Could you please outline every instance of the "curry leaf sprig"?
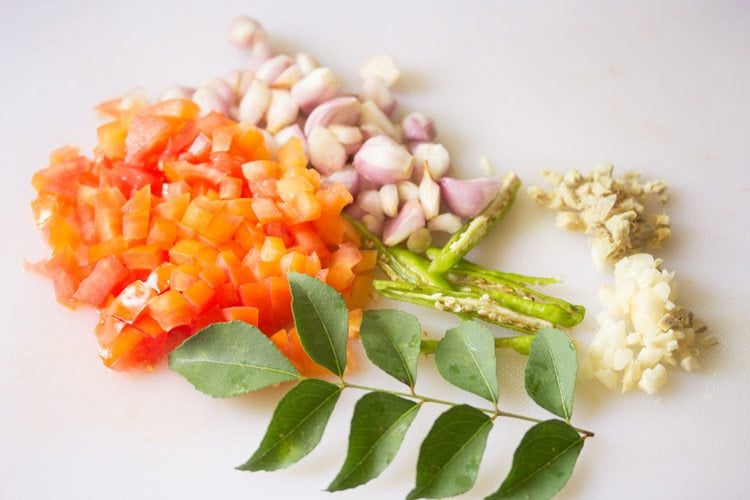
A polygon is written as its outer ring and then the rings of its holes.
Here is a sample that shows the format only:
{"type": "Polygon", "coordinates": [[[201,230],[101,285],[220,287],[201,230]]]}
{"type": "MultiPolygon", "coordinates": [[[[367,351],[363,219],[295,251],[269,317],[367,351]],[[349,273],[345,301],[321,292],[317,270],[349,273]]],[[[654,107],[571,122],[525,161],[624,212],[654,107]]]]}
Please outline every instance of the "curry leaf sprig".
{"type": "Polygon", "coordinates": [[[210,325],[182,343],[170,356],[170,367],[201,391],[215,397],[229,397],[288,381],[298,382],[280,400],[258,449],[237,469],[245,471],[276,470],[290,466],[309,454],[318,444],[343,390],[361,390],[367,393],[354,405],[347,452],[340,470],[328,486],[328,492],[357,487],[377,477],[391,463],[423,404],[430,403],[449,406],[435,421],[421,445],[417,461],[415,483],[407,498],[440,498],[463,493],[473,488],[490,433],[497,418],[507,417],[535,422],[516,449],[509,475],[490,498],[549,498],[565,485],[586,439],[594,434],[570,425],[577,361],[573,344],[563,332],[553,329],[540,330],[531,342],[526,374],[526,391],[539,405],[563,419],[542,420],[501,410],[495,351],[497,339],[480,323],[465,321],[448,331],[443,339],[427,347],[434,352],[438,371],[448,383],[488,400],[488,407],[479,407],[426,396],[415,392],[418,358],[423,344],[420,325],[414,315],[394,310],[365,311],[359,334],[367,357],[383,371],[405,385],[408,390],[392,391],[350,383],[346,378],[347,313],[342,297],[328,286],[306,275],[289,273],[293,314],[302,345],[311,359],[336,375],[333,381],[303,377],[264,334],[251,325],[237,321],[210,325]]]}

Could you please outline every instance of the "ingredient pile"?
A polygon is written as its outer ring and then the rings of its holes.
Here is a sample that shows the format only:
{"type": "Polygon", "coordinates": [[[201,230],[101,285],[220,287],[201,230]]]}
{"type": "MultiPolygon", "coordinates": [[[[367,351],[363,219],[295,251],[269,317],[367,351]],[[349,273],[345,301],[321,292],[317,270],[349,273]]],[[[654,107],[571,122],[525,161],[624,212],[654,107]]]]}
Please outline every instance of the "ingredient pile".
{"type": "Polygon", "coordinates": [[[153,366],[182,341],[210,323],[239,319],[260,328],[305,373],[319,368],[306,356],[292,321],[287,273],[298,272],[313,276],[342,293],[351,312],[350,335],[356,337],[363,307],[373,288],[381,295],[507,327],[524,335],[497,339],[496,345],[527,353],[531,337],[540,327],[574,326],[582,321],[585,309],[529,288],[556,280],[490,270],[462,258],[491,231],[512,206],[521,182],[513,172],[498,178],[452,178],[449,153],[436,139],[436,124],[422,113],[399,113],[390,89],[402,74],[391,56],[372,55],[359,70],[363,84],[358,95],[342,93],[338,77],[308,54],[275,54],[263,28],[250,18],[239,18],[230,26],[229,40],[249,53],[249,66],[220,77],[209,77],[198,88],[170,87],[154,103],[140,90],[98,105],[97,110],[108,120],[97,129],[98,144],[91,159],[69,145],[52,153],[49,166],[35,174],[32,182],[39,195],[33,204],[37,225],[43,230],[52,249],[52,257],[36,267],[52,278],[58,300],[72,308],[81,303],[100,308],[101,316],[95,331],[105,365],[120,369],[153,366]],[[372,281],[378,264],[388,279],[372,281]]]}

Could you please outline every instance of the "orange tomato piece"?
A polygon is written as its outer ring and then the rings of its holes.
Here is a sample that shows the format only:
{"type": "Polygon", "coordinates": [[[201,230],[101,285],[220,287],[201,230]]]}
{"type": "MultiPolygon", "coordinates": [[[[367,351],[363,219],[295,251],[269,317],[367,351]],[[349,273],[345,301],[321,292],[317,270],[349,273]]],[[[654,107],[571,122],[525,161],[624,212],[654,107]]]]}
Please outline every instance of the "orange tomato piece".
{"type": "Polygon", "coordinates": [[[114,289],[128,276],[128,272],[126,268],[116,256],[108,256],[98,261],[91,273],[82,280],[74,295],[74,299],[96,306],[101,306],[114,289]]]}
{"type": "Polygon", "coordinates": [[[221,310],[224,320],[227,321],[240,320],[258,327],[259,312],[256,307],[244,306],[233,306],[231,307],[226,307],[221,310]]]}
{"type": "Polygon", "coordinates": [[[189,325],[193,320],[192,313],[188,301],[184,298],[182,294],[174,290],[168,290],[152,298],[148,303],[148,310],[150,315],[159,325],[163,330],[168,331],[180,326],[189,325]]]}

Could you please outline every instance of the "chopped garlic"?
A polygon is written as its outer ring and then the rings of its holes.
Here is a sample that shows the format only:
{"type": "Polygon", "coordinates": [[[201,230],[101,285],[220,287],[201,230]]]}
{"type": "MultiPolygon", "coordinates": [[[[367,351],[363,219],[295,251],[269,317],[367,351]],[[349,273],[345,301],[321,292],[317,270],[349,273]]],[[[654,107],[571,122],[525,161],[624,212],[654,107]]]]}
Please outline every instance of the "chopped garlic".
{"type": "Polygon", "coordinates": [[[621,179],[612,178],[613,165],[601,164],[596,166],[593,172],[585,176],[573,169],[564,175],[548,171],[543,172],[544,179],[555,188],[548,192],[535,185],[529,189],[529,195],[541,205],[557,211],[557,226],[574,231],[583,231],[591,237],[592,257],[600,270],[605,263],[612,264],[624,256],[649,248],[660,248],[662,241],[670,236],[669,216],[662,214],[645,214],[645,204],[648,198],[653,196],[663,205],[668,199],[665,181],[654,181],[642,182],[640,175],[636,173],[626,173],[621,179]]]}
{"type": "Polygon", "coordinates": [[[667,381],[666,365],[678,365],[688,372],[699,368],[698,358],[701,349],[717,343],[714,337],[695,338],[705,331],[705,326],[693,317],[691,312],[675,304],[676,290],[673,273],[661,269],[661,260],[642,253],[623,258],[614,265],[615,285],[602,287],[598,296],[607,309],[597,315],[596,320],[600,327],[584,360],[582,372],[588,373],[590,378],[596,378],[609,388],[626,392],[637,386],[648,394],[655,394],[667,381]]]}

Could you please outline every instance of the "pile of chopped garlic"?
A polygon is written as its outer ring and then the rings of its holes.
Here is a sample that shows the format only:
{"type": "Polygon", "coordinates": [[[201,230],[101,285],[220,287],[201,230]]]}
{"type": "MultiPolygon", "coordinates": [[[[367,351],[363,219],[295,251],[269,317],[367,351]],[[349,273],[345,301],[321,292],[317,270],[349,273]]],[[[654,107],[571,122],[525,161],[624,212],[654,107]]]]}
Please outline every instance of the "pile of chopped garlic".
{"type": "Polygon", "coordinates": [[[610,389],[620,388],[623,393],[636,386],[650,395],[654,394],[666,383],[667,377],[666,365],[680,365],[685,371],[693,371],[699,367],[698,357],[701,349],[717,343],[714,337],[706,336],[698,341],[697,336],[706,330],[705,326],[693,317],[691,312],[675,304],[676,295],[674,274],[661,269],[661,261],[648,254],[642,253],[623,258],[615,264],[615,286],[604,286],[599,293],[600,299],[607,309],[596,317],[600,326],[582,366],[583,374],[597,379],[610,389]]]}
{"type": "Polygon", "coordinates": [[[656,197],[662,205],[668,200],[665,181],[642,181],[639,173],[629,172],[619,179],[612,178],[613,165],[603,163],[596,166],[593,172],[583,175],[575,169],[563,175],[548,170],[542,173],[546,181],[555,188],[547,192],[537,186],[532,186],[528,191],[530,196],[542,206],[557,211],[557,226],[574,231],[585,231],[590,237],[592,255],[598,269],[602,271],[605,263],[613,264],[624,256],[649,248],[660,248],[661,242],[670,236],[669,217],[665,214],[645,214],[648,197],[656,197]]]}

